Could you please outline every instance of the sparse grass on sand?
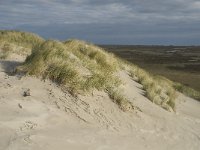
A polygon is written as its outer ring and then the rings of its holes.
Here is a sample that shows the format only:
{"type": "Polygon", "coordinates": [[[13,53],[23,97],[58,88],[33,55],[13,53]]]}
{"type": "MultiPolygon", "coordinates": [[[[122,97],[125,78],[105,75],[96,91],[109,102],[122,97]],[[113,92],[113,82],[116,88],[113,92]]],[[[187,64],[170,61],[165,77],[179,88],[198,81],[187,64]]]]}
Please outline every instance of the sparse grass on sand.
{"type": "Polygon", "coordinates": [[[143,87],[146,92],[146,96],[154,103],[159,105],[169,111],[175,110],[175,92],[172,82],[162,77],[152,75],[140,68],[132,64],[125,62],[119,58],[117,58],[111,53],[107,52],[101,48],[89,43],[78,40],[70,40],[63,42],[52,40],[48,40],[46,41],[36,35],[29,33],[13,31],[0,31],[0,47],[3,51],[1,58],[6,58],[12,52],[23,54],[27,56],[26,60],[23,65],[18,67],[17,71],[23,72],[28,75],[32,75],[46,79],[50,79],[69,91],[73,95],[90,93],[94,90],[101,90],[107,92],[111,99],[124,111],[131,110],[133,107],[132,103],[123,95],[123,90],[119,88],[122,82],[118,76],[116,75],[119,70],[128,70],[133,78],[143,85],[143,87]],[[127,68],[123,66],[128,66],[127,68]]]}
{"type": "Polygon", "coordinates": [[[179,83],[174,83],[174,85],[173,85],[176,90],[186,95],[187,96],[188,96],[197,100],[200,101],[200,92],[193,89],[189,87],[183,85],[179,83]]]}
{"type": "Polygon", "coordinates": [[[0,42],[0,59],[6,59],[10,57],[10,55],[15,54],[25,56],[25,57],[31,54],[31,50],[30,48],[26,48],[21,46],[18,46],[18,45],[6,42],[0,42]]]}
{"type": "Polygon", "coordinates": [[[130,102],[120,93],[116,92],[121,83],[120,79],[114,74],[119,68],[115,56],[106,52],[100,48],[82,41],[74,40],[67,41],[63,43],[58,41],[50,40],[44,42],[39,46],[34,48],[32,54],[28,56],[23,66],[18,67],[18,71],[22,71],[30,75],[41,76],[45,79],[49,79],[55,82],[65,88],[69,91],[74,95],[79,94],[90,92],[95,89],[100,90],[106,91],[116,104],[118,104],[121,109],[125,111],[130,109],[130,102]]]}
{"type": "Polygon", "coordinates": [[[0,30],[0,42],[4,41],[4,42],[16,44],[16,45],[21,46],[27,48],[33,48],[35,46],[40,45],[43,41],[44,43],[44,39],[43,39],[37,35],[32,33],[18,31],[8,30],[0,30]]]}
{"type": "Polygon", "coordinates": [[[176,93],[173,87],[173,82],[163,77],[159,76],[155,76],[149,73],[135,65],[131,64],[129,64],[129,65],[131,69],[129,70],[130,74],[131,77],[138,82],[143,85],[143,88],[146,92],[146,97],[154,103],[161,106],[162,107],[167,110],[170,111],[174,110],[175,112],[175,105],[176,93]]]}
{"type": "Polygon", "coordinates": [[[1,51],[0,55],[0,59],[4,59],[8,58],[11,54],[15,53],[19,55],[22,55],[27,56],[31,54],[31,50],[36,46],[40,45],[43,41],[44,43],[44,39],[32,33],[23,32],[15,31],[7,31],[0,30],[0,47],[1,51]]]}

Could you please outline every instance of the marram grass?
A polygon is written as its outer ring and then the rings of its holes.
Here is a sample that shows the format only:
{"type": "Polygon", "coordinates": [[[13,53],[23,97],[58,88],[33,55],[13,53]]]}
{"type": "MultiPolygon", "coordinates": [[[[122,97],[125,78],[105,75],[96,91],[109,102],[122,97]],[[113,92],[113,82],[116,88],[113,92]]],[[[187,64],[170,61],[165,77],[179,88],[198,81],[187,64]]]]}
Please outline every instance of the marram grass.
{"type": "Polygon", "coordinates": [[[21,46],[19,46],[15,44],[3,41],[0,41],[0,59],[5,59],[9,58],[12,54],[15,54],[20,55],[25,57],[31,54],[31,50],[30,48],[26,48],[21,46]]]}
{"type": "Polygon", "coordinates": [[[106,91],[116,104],[124,111],[128,110],[130,109],[130,105],[127,99],[122,94],[111,91],[111,89],[117,89],[122,84],[120,80],[115,74],[119,68],[118,64],[113,55],[110,54],[91,44],[87,44],[83,41],[73,40],[63,43],[58,41],[49,40],[42,43],[41,45],[34,48],[32,54],[28,56],[25,62],[22,66],[18,67],[18,71],[22,71],[30,75],[40,76],[45,79],[49,79],[64,87],[74,95],[78,93],[89,92],[95,89],[99,90],[106,91]],[[80,67],[88,70],[87,75],[80,71],[80,67]]]}
{"type": "Polygon", "coordinates": [[[200,101],[200,92],[193,89],[187,86],[183,85],[179,83],[174,83],[173,85],[176,90],[186,95],[187,96],[191,97],[199,101],[200,101]]]}
{"type": "Polygon", "coordinates": [[[31,33],[12,31],[0,31],[0,47],[3,51],[0,56],[2,58],[8,57],[10,53],[16,52],[28,56],[23,65],[17,68],[18,71],[23,72],[28,75],[32,75],[46,79],[49,79],[70,91],[70,93],[75,95],[79,93],[89,93],[96,89],[97,90],[101,90],[107,92],[110,97],[122,110],[126,111],[132,109],[133,107],[132,103],[123,95],[123,91],[119,88],[122,82],[116,74],[120,70],[128,70],[134,79],[143,85],[143,88],[146,92],[146,97],[156,104],[167,110],[175,110],[175,102],[176,94],[172,82],[162,77],[154,76],[142,69],[132,64],[126,62],[112,54],[107,52],[101,48],[89,43],[78,40],[70,40],[63,42],[52,40],[47,40],[47,41],[36,35],[31,33]]]}
{"type": "Polygon", "coordinates": [[[161,106],[162,107],[167,110],[170,111],[174,110],[175,112],[175,105],[176,93],[173,87],[173,83],[165,78],[160,76],[155,76],[149,73],[135,65],[132,65],[131,63],[130,67],[131,69],[129,70],[130,74],[130,76],[136,80],[138,82],[143,85],[143,88],[146,92],[146,97],[154,103],[161,106]]]}
{"type": "Polygon", "coordinates": [[[0,30],[0,47],[1,51],[0,55],[0,59],[7,59],[12,54],[16,54],[26,56],[30,55],[32,50],[34,47],[40,45],[43,41],[44,43],[44,39],[43,39],[37,35],[36,35],[32,33],[22,32],[18,31],[6,30],[0,30]]]}
{"type": "Polygon", "coordinates": [[[33,48],[33,47],[38,45],[42,43],[43,41],[44,43],[44,39],[35,34],[26,32],[15,31],[11,30],[0,30],[0,42],[4,41],[5,42],[16,44],[16,45],[21,46],[28,48],[33,48]]]}

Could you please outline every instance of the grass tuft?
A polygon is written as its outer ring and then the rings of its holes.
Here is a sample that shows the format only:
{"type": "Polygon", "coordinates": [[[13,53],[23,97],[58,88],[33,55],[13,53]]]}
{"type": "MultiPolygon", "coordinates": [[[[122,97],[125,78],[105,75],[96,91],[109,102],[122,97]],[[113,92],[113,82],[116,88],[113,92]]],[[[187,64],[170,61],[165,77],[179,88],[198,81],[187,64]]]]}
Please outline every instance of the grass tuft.
{"type": "Polygon", "coordinates": [[[22,66],[18,67],[18,71],[22,71],[29,75],[33,75],[42,77],[45,79],[49,79],[55,82],[68,90],[72,95],[76,95],[76,93],[90,92],[96,89],[101,90],[107,92],[116,104],[124,111],[128,110],[128,106],[132,106],[125,97],[120,94],[118,88],[122,83],[120,79],[115,74],[118,70],[119,66],[117,61],[113,55],[106,52],[100,48],[91,44],[76,40],[71,40],[63,43],[58,41],[48,40],[33,49],[32,54],[28,56],[25,62],[22,66]],[[116,91],[110,90],[112,89],[116,89],[116,91]]]}
{"type": "Polygon", "coordinates": [[[46,41],[40,37],[34,34],[24,32],[12,31],[0,31],[0,48],[2,52],[0,58],[5,58],[9,57],[10,53],[16,53],[28,56],[23,65],[18,67],[17,71],[23,72],[28,75],[33,75],[45,79],[49,79],[67,89],[72,95],[76,95],[76,93],[85,93],[90,92],[96,89],[107,92],[111,99],[124,111],[128,111],[133,109],[133,105],[129,101],[123,94],[123,90],[120,89],[122,82],[116,74],[120,70],[128,70],[131,77],[143,85],[143,88],[146,92],[146,97],[150,99],[154,103],[159,105],[165,109],[170,110],[175,110],[175,101],[176,95],[174,87],[179,90],[198,98],[200,97],[197,93],[190,89],[183,87],[182,85],[174,84],[170,81],[162,77],[153,75],[140,68],[135,65],[127,63],[112,54],[107,52],[101,48],[94,45],[93,44],[78,40],[70,40],[63,42],[52,40],[48,40],[46,41]]]}
{"type": "Polygon", "coordinates": [[[32,33],[16,31],[12,30],[0,30],[0,42],[4,41],[5,42],[16,44],[16,45],[21,46],[26,48],[30,48],[32,49],[33,47],[38,45],[42,43],[43,41],[44,43],[44,39],[43,39],[37,35],[32,33]]]}
{"type": "Polygon", "coordinates": [[[171,111],[171,109],[175,111],[175,105],[176,93],[173,87],[173,83],[165,78],[160,76],[155,76],[136,66],[136,65],[132,65],[130,66],[131,70],[129,70],[130,74],[131,77],[138,82],[143,85],[143,88],[146,92],[146,97],[154,103],[161,106],[162,107],[167,110],[171,111]]]}
{"type": "Polygon", "coordinates": [[[10,57],[11,55],[15,54],[23,56],[25,56],[25,57],[31,54],[31,49],[16,45],[12,43],[4,42],[0,42],[0,59],[6,59],[10,57]]]}
{"type": "Polygon", "coordinates": [[[0,47],[1,51],[0,58],[2,59],[6,59],[12,54],[16,54],[26,56],[30,55],[33,48],[41,44],[41,43],[45,41],[40,37],[34,34],[25,32],[15,31],[9,30],[11,31],[4,30],[6,31],[0,30],[0,47]]]}
{"type": "Polygon", "coordinates": [[[109,88],[107,88],[108,93],[110,97],[113,101],[115,103],[119,106],[119,108],[123,110],[124,111],[131,111],[133,108],[133,106],[131,102],[122,94],[121,90],[117,89],[109,88]]]}
{"type": "Polygon", "coordinates": [[[195,90],[191,88],[186,86],[179,83],[174,83],[174,85],[173,85],[176,90],[186,95],[187,96],[188,96],[197,100],[200,101],[200,92],[195,90]]]}

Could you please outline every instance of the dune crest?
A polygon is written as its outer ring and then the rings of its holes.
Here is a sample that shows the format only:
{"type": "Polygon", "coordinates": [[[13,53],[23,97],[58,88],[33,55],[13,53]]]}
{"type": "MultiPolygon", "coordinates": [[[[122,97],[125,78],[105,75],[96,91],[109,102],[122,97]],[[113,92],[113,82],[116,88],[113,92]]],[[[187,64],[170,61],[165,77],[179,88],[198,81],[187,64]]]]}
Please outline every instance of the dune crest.
{"type": "Polygon", "coordinates": [[[175,91],[170,80],[160,77],[155,77],[136,66],[123,61],[115,56],[92,44],[77,40],[70,40],[65,42],[53,41],[54,40],[45,41],[37,36],[19,33],[21,38],[22,34],[24,37],[17,41],[19,34],[12,31],[0,37],[0,55],[3,56],[0,61],[0,150],[7,150],[36,149],[40,150],[71,149],[122,149],[126,150],[133,149],[152,149],[156,150],[163,149],[185,150],[192,149],[197,150],[200,146],[200,103],[175,91]],[[32,43],[28,40],[21,40],[29,37],[38,39],[32,43]],[[16,38],[7,38],[14,34],[16,38]],[[9,43],[9,45],[5,46],[5,43],[9,43]],[[23,95],[28,91],[28,95],[23,95]]]}

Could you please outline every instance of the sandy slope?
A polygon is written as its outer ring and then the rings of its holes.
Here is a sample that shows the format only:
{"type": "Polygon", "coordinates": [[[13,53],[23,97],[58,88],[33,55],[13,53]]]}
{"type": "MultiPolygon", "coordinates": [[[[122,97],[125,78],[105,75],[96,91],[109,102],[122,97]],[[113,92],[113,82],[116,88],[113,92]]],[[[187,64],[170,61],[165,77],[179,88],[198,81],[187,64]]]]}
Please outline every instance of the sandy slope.
{"type": "Polygon", "coordinates": [[[119,73],[121,78],[125,83],[125,94],[131,100],[135,106],[139,107],[141,111],[137,110],[127,113],[121,111],[116,104],[114,104],[104,92],[95,91],[93,96],[79,96],[75,98],[68,93],[63,91],[54,84],[48,81],[43,81],[33,77],[24,77],[7,75],[24,59],[14,55],[10,60],[0,60],[0,150],[64,150],[68,149],[83,150],[85,149],[90,150],[131,150],[135,149],[142,150],[169,150],[200,150],[200,103],[179,93],[177,103],[177,113],[171,113],[164,110],[151,102],[143,96],[144,91],[141,90],[141,85],[135,82],[124,72],[119,73]],[[29,88],[32,96],[24,97],[23,92],[29,88]]]}

